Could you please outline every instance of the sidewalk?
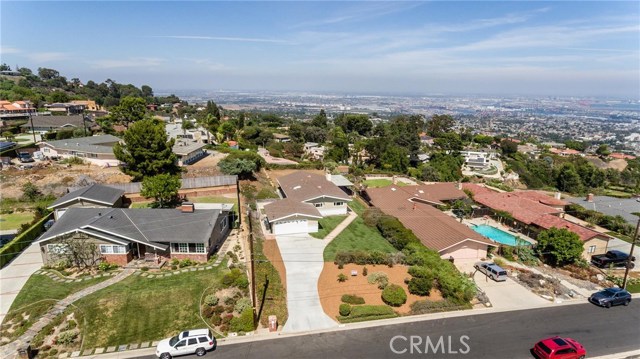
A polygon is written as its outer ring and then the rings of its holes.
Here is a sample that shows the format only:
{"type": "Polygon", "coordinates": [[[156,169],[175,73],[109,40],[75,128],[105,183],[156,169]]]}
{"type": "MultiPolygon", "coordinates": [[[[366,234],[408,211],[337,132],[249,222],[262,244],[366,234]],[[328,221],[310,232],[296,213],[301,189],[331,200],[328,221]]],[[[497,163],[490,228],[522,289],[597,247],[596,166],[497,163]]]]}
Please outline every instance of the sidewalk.
{"type": "Polygon", "coordinates": [[[16,258],[0,270],[0,322],[2,322],[7,314],[16,297],[31,275],[43,266],[43,263],[39,244],[31,244],[16,258]]]}

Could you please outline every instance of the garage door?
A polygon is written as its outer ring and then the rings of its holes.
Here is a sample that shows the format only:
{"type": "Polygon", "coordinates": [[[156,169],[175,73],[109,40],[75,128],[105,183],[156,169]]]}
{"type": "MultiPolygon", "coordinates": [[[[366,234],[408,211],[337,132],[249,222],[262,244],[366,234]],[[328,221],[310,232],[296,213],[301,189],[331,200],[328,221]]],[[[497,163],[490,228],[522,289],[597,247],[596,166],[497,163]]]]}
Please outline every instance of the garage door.
{"type": "Polygon", "coordinates": [[[301,220],[281,221],[274,224],[274,234],[278,235],[287,234],[308,233],[308,225],[306,219],[299,219],[301,220]]]}

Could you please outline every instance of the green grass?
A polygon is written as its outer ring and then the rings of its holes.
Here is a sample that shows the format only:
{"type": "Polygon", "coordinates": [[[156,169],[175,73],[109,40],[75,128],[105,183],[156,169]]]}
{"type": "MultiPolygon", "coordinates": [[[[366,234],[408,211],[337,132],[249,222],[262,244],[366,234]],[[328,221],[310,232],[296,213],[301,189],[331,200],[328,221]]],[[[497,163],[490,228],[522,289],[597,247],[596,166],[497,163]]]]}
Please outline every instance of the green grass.
{"type": "Polygon", "coordinates": [[[15,212],[11,214],[4,214],[0,215],[0,230],[19,229],[22,224],[32,222],[34,215],[32,212],[15,212]]]}
{"type": "Polygon", "coordinates": [[[640,293],[640,283],[636,283],[638,284],[628,284],[626,288],[630,293],[640,293]]]}
{"type": "Polygon", "coordinates": [[[209,287],[218,285],[226,267],[222,265],[211,270],[189,272],[162,278],[147,278],[136,276],[130,276],[122,281],[79,300],[74,304],[80,309],[75,311],[79,323],[87,322],[87,326],[82,329],[84,336],[83,348],[104,347],[128,343],[137,343],[165,338],[174,335],[180,331],[190,328],[207,327],[199,316],[201,294],[209,287]]]}
{"type": "MultiPolygon", "coordinates": [[[[358,217],[334,239],[326,247],[323,255],[325,261],[333,261],[337,252],[344,251],[352,251],[356,250],[369,251],[377,250],[386,253],[394,253],[398,251],[385,239],[381,235],[377,229],[367,226],[362,219],[358,217]]],[[[354,208],[356,212],[358,211],[354,208]]]]}
{"type": "Polygon", "coordinates": [[[220,196],[201,196],[203,197],[199,197],[189,198],[190,201],[196,203],[230,203],[237,204],[237,198],[231,198],[220,196]]]}
{"type": "Polygon", "coordinates": [[[311,237],[322,239],[325,237],[341,223],[347,216],[345,215],[338,215],[334,216],[330,216],[322,218],[318,221],[319,225],[319,231],[316,233],[310,233],[311,237]]]}
{"type": "Polygon", "coordinates": [[[152,202],[133,202],[135,203],[131,203],[130,208],[151,208],[151,206],[152,202]]]}
{"type": "Polygon", "coordinates": [[[103,281],[110,277],[105,277],[97,278],[76,282],[66,283],[56,282],[44,275],[37,275],[33,274],[28,280],[20,292],[19,292],[3,322],[2,335],[15,339],[27,330],[37,319],[51,308],[58,300],[62,299],[75,292],[103,281]],[[9,334],[5,330],[4,325],[15,318],[20,318],[23,312],[29,314],[29,319],[14,332],[9,334]]]}
{"type": "Polygon", "coordinates": [[[618,198],[627,199],[632,197],[632,194],[630,193],[616,190],[608,189],[604,189],[603,191],[603,195],[614,197],[618,198]]]}
{"type": "Polygon", "coordinates": [[[632,238],[629,236],[624,235],[617,232],[610,231],[605,233],[607,234],[620,239],[626,242],[631,243],[633,242],[632,238]]]}
{"type": "Polygon", "coordinates": [[[365,203],[363,203],[360,199],[356,198],[348,204],[350,208],[360,216],[362,216],[364,212],[368,207],[365,203]]]}
{"type": "MultiPolygon", "coordinates": [[[[362,183],[366,185],[370,188],[374,188],[385,187],[389,186],[393,184],[392,180],[386,179],[372,179],[370,180],[366,180],[362,182],[362,183]]],[[[409,185],[401,181],[397,181],[396,187],[397,186],[406,186],[409,185]]]]}

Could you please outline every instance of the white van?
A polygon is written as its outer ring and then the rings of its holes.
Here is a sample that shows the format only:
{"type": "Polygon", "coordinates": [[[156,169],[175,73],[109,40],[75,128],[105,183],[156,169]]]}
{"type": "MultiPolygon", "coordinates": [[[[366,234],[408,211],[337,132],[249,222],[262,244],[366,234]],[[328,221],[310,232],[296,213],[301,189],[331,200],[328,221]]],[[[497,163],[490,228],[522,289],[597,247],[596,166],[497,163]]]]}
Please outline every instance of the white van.
{"type": "Polygon", "coordinates": [[[184,331],[171,338],[160,341],[156,350],[156,356],[161,359],[170,359],[175,356],[191,354],[196,354],[197,356],[201,356],[205,355],[207,351],[215,348],[216,344],[215,338],[209,329],[195,329],[193,330],[184,331]]]}
{"type": "Polygon", "coordinates": [[[481,262],[477,262],[474,266],[474,268],[488,276],[490,278],[496,281],[506,281],[507,277],[507,272],[503,269],[497,265],[493,263],[481,262]]]}

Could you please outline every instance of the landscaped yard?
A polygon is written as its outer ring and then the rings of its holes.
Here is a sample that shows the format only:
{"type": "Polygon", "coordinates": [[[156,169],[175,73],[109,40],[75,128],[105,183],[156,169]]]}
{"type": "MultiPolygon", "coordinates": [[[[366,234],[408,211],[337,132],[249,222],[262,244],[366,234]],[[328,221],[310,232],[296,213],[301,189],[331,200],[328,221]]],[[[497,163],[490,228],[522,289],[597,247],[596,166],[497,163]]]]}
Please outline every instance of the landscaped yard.
{"type": "Polygon", "coordinates": [[[133,202],[135,203],[131,203],[130,208],[151,208],[151,203],[153,202],[133,202]]]}
{"type": "MultiPolygon", "coordinates": [[[[362,182],[362,183],[366,185],[370,188],[374,188],[385,187],[389,186],[393,184],[392,180],[388,179],[373,179],[369,180],[366,180],[362,182]]],[[[397,181],[396,185],[399,186],[407,186],[408,184],[401,181],[397,181]]]]}
{"type": "Polygon", "coordinates": [[[318,221],[319,225],[319,231],[316,233],[310,233],[310,235],[316,238],[323,239],[327,235],[344,220],[348,216],[342,215],[338,215],[336,216],[330,216],[322,218],[318,221]]]}
{"type": "Polygon", "coordinates": [[[172,336],[185,329],[204,327],[205,323],[199,317],[201,296],[206,289],[219,283],[226,268],[223,264],[211,270],[188,272],[161,278],[146,278],[138,276],[131,276],[120,282],[79,300],[75,304],[79,309],[74,313],[79,323],[87,322],[87,327],[82,329],[84,336],[84,348],[102,347],[156,340],[172,336]]]}
{"type": "Polygon", "coordinates": [[[90,279],[79,282],[63,283],[54,281],[45,275],[35,274],[31,276],[17,296],[2,324],[2,328],[1,335],[10,339],[15,339],[27,330],[37,319],[54,305],[56,301],[62,299],[75,292],[103,281],[110,277],[105,277],[90,279]]]}
{"type": "Polygon", "coordinates": [[[28,211],[23,212],[16,212],[9,214],[4,214],[0,215],[0,230],[4,230],[19,229],[22,224],[31,222],[33,220],[34,214],[28,211]]]}
{"type": "Polygon", "coordinates": [[[385,239],[381,235],[377,229],[366,225],[362,219],[358,217],[334,239],[326,246],[324,253],[324,261],[334,262],[336,253],[342,251],[356,251],[354,250],[370,251],[377,250],[384,253],[394,253],[398,251],[385,239]]]}

